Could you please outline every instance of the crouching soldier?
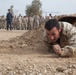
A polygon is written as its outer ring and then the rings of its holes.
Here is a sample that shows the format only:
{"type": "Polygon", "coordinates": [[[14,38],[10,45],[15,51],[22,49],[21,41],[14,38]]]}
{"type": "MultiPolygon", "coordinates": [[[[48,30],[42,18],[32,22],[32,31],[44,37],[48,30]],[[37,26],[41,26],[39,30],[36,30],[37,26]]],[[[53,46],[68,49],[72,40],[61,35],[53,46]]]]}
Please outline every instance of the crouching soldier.
{"type": "Polygon", "coordinates": [[[76,27],[71,24],[67,22],[60,22],[55,19],[50,19],[52,20],[47,21],[45,25],[45,29],[47,38],[49,39],[51,44],[52,44],[52,47],[55,53],[61,56],[71,56],[75,55],[76,51],[76,27]]]}

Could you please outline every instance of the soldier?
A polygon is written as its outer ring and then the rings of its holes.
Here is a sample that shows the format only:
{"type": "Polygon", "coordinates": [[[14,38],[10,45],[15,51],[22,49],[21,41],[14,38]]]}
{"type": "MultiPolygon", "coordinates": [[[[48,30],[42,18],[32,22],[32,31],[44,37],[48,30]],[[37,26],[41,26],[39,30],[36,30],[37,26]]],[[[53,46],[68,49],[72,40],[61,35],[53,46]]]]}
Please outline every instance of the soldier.
{"type": "Polygon", "coordinates": [[[27,27],[29,30],[33,29],[33,19],[30,15],[28,18],[28,27],[27,27]]]}
{"type": "Polygon", "coordinates": [[[76,27],[71,24],[67,22],[60,22],[55,19],[50,19],[52,20],[47,21],[45,25],[45,29],[46,33],[47,36],[50,41],[51,45],[52,43],[52,47],[54,51],[54,52],[61,56],[71,56],[75,55],[76,51],[76,27]],[[66,39],[66,40],[63,38],[64,36],[66,39]]]}
{"type": "Polygon", "coordinates": [[[17,28],[17,18],[16,14],[13,18],[13,29],[16,30],[17,28]]]}
{"type": "Polygon", "coordinates": [[[44,17],[40,16],[40,20],[39,21],[41,26],[44,22],[44,17]]]}
{"type": "Polygon", "coordinates": [[[36,28],[39,27],[39,20],[40,18],[37,13],[34,17],[34,21],[33,19],[34,23],[34,26],[32,27],[36,28]]]}
{"type": "Polygon", "coordinates": [[[23,20],[24,29],[27,30],[28,22],[28,18],[29,17],[25,16],[24,15],[23,20]]]}
{"type": "Polygon", "coordinates": [[[18,18],[19,26],[20,31],[22,28],[22,18],[21,14],[19,14],[18,18]]]}
{"type": "Polygon", "coordinates": [[[1,18],[2,21],[1,26],[2,29],[5,29],[5,21],[6,21],[4,16],[4,14],[1,18]]]}

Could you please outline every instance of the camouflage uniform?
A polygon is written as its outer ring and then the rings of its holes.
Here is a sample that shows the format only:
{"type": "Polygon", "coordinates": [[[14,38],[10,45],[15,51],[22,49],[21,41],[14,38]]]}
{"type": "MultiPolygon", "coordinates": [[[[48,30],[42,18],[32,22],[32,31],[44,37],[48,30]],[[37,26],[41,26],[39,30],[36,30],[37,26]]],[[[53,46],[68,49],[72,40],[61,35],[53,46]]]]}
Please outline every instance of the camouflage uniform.
{"type": "Polygon", "coordinates": [[[28,17],[24,16],[23,20],[24,20],[23,24],[24,22],[24,29],[27,30],[28,22],[28,17]]]}
{"type": "Polygon", "coordinates": [[[34,24],[33,28],[35,28],[39,27],[39,22],[40,18],[37,14],[36,16],[35,14],[34,18],[33,22],[34,20],[34,24]]]}
{"type": "Polygon", "coordinates": [[[22,16],[21,15],[19,16],[18,17],[19,28],[21,31],[22,27],[22,16]]]}
{"type": "MultiPolygon", "coordinates": [[[[76,51],[76,27],[69,23],[65,22],[59,22],[59,23],[62,28],[62,32],[60,37],[60,41],[61,51],[61,55],[59,56],[71,56],[75,55],[76,51]]],[[[50,43],[52,42],[47,42],[50,43]]]]}
{"type": "Polygon", "coordinates": [[[30,15],[28,18],[28,26],[27,27],[29,30],[33,29],[33,19],[30,15]]]}

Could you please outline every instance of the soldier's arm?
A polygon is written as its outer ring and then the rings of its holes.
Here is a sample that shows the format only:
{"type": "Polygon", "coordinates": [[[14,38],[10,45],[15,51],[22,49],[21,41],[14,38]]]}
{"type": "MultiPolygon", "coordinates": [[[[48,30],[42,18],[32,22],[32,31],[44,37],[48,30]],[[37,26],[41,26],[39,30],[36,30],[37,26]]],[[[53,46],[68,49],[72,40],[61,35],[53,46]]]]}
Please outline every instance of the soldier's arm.
{"type": "Polygon", "coordinates": [[[61,47],[57,44],[55,45],[53,45],[53,49],[55,52],[56,53],[59,55],[64,57],[69,56],[73,56],[75,53],[76,46],[74,45],[70,46],[70,45],[63,47],[65,48],[59,48],[61,47]]]}
{"type": "Polygon", "coordinates": [[[75,47],[71,46],[67,46],[61,49],[61,53],[60,56],[73,56],[75,53],[75,47]]]}
{"type": "Polygon", "coordinates": [[[69,45],[68,45],[63,48],[61,48],[61,56],[72,56],[76,54],[76,34],[74,35],[72,35],[68,42],[69,42],[69,45]]]}

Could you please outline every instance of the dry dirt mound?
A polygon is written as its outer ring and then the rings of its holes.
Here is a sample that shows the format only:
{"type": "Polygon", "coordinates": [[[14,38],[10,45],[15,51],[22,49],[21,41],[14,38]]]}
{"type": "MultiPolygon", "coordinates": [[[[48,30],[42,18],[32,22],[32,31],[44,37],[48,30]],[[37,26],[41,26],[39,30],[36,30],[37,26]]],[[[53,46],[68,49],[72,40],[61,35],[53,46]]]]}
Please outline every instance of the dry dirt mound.
{"type": "MultiPolygon", "coordinates": [[[[40,28],[37,29],[31,30],[21,35],[21,36],[15,38],[13,38],[7,41],[5,41],[6,40],[0,42],[0,49],[4,49],[5,50],[6,49],[9,49],[5,51],[10,53],[11,50],[12,52],[14,51],[17,52],[18,51],[19,54],[19,51],[20,51],[21,54],[21,51],[27,50],[26,52],[29,50],[30,50],[30,52],[43,52],[43,53],[46,53],[47,52],[47,48],[45,42],[44,42],[44,26],[41,26],[40,28]],[[18,50],[20,50],[18,51],[18,50]],[[17,51],[16,51],[17,50],[17,51]]],[[[4,51],[3,51],[4,52],[4,51]]],[[[23,53],[24,53],[24,52],[23,53]]]]}

